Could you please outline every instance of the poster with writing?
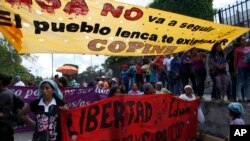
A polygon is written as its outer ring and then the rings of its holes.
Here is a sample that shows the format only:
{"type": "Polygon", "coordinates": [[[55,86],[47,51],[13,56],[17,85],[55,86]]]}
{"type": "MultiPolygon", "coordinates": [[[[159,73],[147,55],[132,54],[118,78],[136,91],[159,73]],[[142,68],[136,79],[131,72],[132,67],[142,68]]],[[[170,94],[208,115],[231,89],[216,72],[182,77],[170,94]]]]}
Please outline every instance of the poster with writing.
{"type": "Polygon", "coordinates": [[[155,95],[133,96],[125,95],[127,96],[119,95],[121,96],[116,96],[82,107],[76,108],[62,114],[62,127],[63,141],[72,141],[72,137],[79,141],[87,140],[88,141],[164,141],[184,141],[196,138],[197,128],[197,113],[198,101],[187,102],[170,95],[155,95]]]}
{"type": "Polygon", "coordinates": [[[163,55],[188,50],[193,47],[209,50],[216,42],[220,42],[223,49],[228,45],[237,37],[250,30],[247,28],[235,27],[216,23],[165,11],[157,10],[152,8],[142,7],[110,0],[49,0],[44,1],[40,0],[0,0],[0,31],[6,37],[19,53],[66,53],[89,54],[97,54],[115,56],[136,56],[163,55]]]}

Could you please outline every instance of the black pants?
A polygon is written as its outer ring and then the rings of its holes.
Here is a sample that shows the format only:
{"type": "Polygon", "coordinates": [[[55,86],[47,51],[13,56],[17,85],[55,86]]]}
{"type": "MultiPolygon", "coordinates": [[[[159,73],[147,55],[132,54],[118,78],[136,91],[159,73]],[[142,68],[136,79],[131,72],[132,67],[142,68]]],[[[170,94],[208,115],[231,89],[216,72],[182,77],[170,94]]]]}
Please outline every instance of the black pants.
{"type": "Polygon", "coordinates": [[[206,73],[207,75],[206,70],[205,68],[198,71],[195,71],[195,79],[197,86],[197,95],[199,96],[203,96],[205,87],[206,73]]]}
{"type": "MultiPolygon", "coordinates": [[[[182,74],[181,72],[181,77],[183,85],[183,89],[187,84],[188,86],[189,80],[190,79],[191,80],[193,89],[195,94],[196,92],[197,94],[197,88],[194,74],[190,72],[183,72],[182,74]]],[[[183,90],[184,92],[184,89],[183,90]]]]}

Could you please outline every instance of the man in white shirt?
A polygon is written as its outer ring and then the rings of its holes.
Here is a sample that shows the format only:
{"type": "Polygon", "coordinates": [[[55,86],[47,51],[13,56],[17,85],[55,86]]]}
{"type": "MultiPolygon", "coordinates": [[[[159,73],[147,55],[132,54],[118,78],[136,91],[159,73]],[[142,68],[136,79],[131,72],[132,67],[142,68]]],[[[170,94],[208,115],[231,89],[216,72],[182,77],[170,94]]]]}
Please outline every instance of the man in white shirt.
{"type": "Polygon", "coordinates": [[[21,80],[20,76],[16,76],[15,78],[16,82],[14,85],[15,86],[25,86],[25,85],[21,80]]]}
{"type": "Polygon", "coordinates": [[[165,67],[166,72],[167,76],[166,81],[167,79],[167,89],[169,89],[170,81],[170,75],[169,77],[170,73],[170,63],[173,58],[174,57],[170,55],[166,55],[166,56],[163,61],[163,64],[165,67]]]}

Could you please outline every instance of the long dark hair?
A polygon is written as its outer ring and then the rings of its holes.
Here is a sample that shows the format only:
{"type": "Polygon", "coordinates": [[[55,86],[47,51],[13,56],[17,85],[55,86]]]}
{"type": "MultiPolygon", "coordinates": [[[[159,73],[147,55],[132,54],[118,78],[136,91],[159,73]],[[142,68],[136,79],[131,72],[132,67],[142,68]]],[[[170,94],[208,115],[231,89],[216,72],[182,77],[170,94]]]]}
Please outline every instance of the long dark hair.
{"type": "MultiPolygon", "coordinates": [[[[220,45],[222,44],[218,42],[214,44],[211,50],[210,55],[212,57],[214,57],[215,56],[217,51],[216,48],[219,44],[220,45]]],[[[224,57],[224,54],[222,50],[219,52],[218,51],[218,55],[222,57],[224,57]]]]}
{"type": "Polygon", "coordinates": [[[9,85],[11,83],[12,77],[8,75],[0,73],[0,80],[2,81],[2,85],[5,87],[9,85]]]}
{"type": "Polygon", "coordinates": [[[111,97],[115,95],[117,89],[121,89],[120,88],[119,86],[115,86],[110,89],[108,97],[111,97]]]}

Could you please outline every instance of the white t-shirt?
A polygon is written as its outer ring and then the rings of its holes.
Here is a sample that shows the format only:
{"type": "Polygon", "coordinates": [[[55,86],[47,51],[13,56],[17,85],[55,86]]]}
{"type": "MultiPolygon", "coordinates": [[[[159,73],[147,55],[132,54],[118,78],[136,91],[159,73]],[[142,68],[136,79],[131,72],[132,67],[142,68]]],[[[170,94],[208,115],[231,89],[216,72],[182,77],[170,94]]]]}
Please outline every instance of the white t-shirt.
{"type": "Polygon", "coordinates": [[[13,85],[16,86],[25,86],[25,84],[21,81],[17,82],[13,85]]]}
{"type": "Polygon", "coordinates": [[[170,63],[173,58],[172,56],[169,58],[164,58],[163,62],[163,66],[164,64],[167,69],[167,71],[170,71],[170,63]]]}
{"type": "Polygon", "coordinates": [[[196,100],[196,96],[193,94],[192,93],[192,98],[189,97],[185,94],[181,94],[179,97],[179,98],[184,100],[187,101],[191,101],[196,100]]]}

